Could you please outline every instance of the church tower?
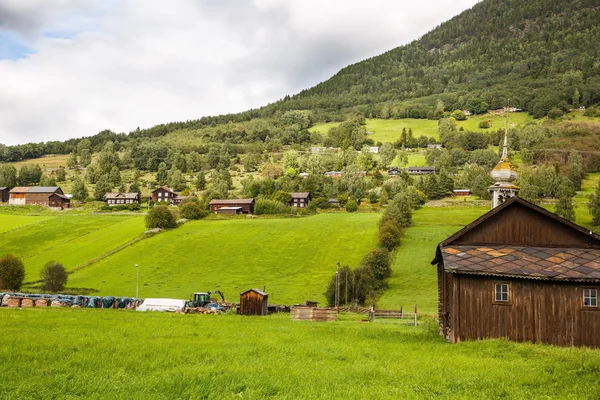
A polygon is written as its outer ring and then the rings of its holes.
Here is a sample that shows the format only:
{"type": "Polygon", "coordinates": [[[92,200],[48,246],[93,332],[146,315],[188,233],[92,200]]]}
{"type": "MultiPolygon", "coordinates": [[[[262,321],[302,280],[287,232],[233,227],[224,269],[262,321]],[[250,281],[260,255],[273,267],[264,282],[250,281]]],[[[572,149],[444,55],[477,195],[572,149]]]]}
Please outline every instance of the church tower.
{"type": "Polygon", "coordinates": [[[513,183],[517,176],[513,166],[508,158],[507,141],[508,131],[506,127],[503,146],[503,150],[501,159],[491,172],[491,176],[495,183],[487,189],[492,198],[492,209],[498,206],[508,199],[517,195],[519,191],[519,187],[515,186],[513,183]]]}

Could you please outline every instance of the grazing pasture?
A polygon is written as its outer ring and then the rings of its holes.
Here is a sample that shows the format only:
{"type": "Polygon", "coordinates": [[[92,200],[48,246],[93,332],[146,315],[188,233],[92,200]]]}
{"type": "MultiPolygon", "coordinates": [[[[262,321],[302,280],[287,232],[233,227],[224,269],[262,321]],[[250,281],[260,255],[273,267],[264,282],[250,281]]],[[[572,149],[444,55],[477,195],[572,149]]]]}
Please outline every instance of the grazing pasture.
{"type": "Polygon", "coordinates": [[[32,228],[32,225],[40,223],[49,219],[54,218],[49,216],[36,216],[22,215],[0,214],[0,234],[9,231],[25,227],[32,228]]]}
{"type": "Polygon", "coordinates": [[[448,344],[437,334],[435,325],[429,323],[414,328],[393,322],[363,323],[344,316],[337,322],[293,322],[287,314],[264,317],[248,317],[233,315],[188,315],[111,310],[36,308],[30,309],[0,309],[0,329],[3,333],[3,344],[0,348],[0,362],[3,366],[0,390],[4,399],[107,398],[154,399],[196,398],[218,399],[249,398],[363,399],[438,398],[538,398],[595,399],[599,397],[600,351],[596,350],[513,343],[500,340],[448,344]]]}
{"type": "Polygon", "coordinates": [[[189,222],[178,228],[138,242],[111,256],[78,271],[70,277],[69,286],[95,288],[102,295],[131,296],[135,293],[135,264],[139,265],[140,297],[164,297],[187,298],[195,291],[222,290],[228,300],[239,301],[239,293],[253,287],[262,288],[266,286],[270,303],[293,304],[309,299],[323,302],[326,285],[335,270],[337,261],[354,266],[377,244],[377,223],[380,213],[349,213],[341,212],[320,214],[303,218],[244,218],[221,220],[205,220],[189,222]]]}

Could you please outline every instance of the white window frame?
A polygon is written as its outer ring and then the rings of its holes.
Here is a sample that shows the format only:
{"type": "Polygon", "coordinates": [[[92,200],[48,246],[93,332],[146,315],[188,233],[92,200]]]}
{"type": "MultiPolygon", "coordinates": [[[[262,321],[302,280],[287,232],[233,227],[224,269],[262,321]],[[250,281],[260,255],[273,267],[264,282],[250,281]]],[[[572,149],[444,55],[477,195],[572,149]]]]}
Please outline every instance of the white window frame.
{"type": "Polygon", "coordinates": [[[598,308],[598,289],[596,288],[583,288],[582,295],[582,303],[584,308],[598,308]]]}

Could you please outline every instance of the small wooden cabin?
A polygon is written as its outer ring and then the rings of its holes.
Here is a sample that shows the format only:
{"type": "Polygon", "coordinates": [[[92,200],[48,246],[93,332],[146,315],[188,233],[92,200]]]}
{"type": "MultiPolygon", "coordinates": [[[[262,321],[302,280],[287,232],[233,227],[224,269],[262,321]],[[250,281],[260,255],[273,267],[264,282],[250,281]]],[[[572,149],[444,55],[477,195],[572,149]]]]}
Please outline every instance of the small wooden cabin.
{"type": "Polygon", "coordinates": [[[258,289],[250,289],[240,294],[240,302],[239,315],[268,315],[268,294],[258,289]]]}
{"type": "Polygon", "coordinates": [[[309,192],[292,192],[291,195],[291,200],[289,204],[291,206],[301,208],[307,207],[311,200],[311,196],[309,192]]]}
{"type": "Polygon", "coordinates": [[[153,202],[164,202],[171,203],[173,199],[177,198],[177,193],[176,193],[172,190],[168,188],[161,186],[151,192],[151,198],[153,202]]]}
{"type": "Polygon", "coordinates": [[[0,187],[0,202],[8,202],[9,198],[9,191],[10,191],[8,187],[0,187]]]}
{"type": "Polygon", "coordinates": [[[210,201],[209,206],[210,210],[217,213],[220,208],[225,207],[241,207],[244,214],[254,214],[255,201],[252,197],[248,199],[228,199],[226,200],[214,199],[210,201]]]}
{"type": "Polygon", "coordinates": [[[453,192],[455,196],[468,196],[472,193],[470,193],[470,189],[454,189],[453,192]]]}
{"type": "Polygon", "coordinates": [[[418,166],[414,166],[412,167],[408,167],[408,173],[412,175],[418,175],[435,174],[436,172],[435,167],[422,166],[416,167],[418,166]]]}
{"type": "Polygon", "coordinates": [[[401,173],[400,169],[396,166],[391,166],[391,167],[388,171],[388,176],[391,177],[396,177],[401,175],[401,173]]]}
{"type": "Polygon", "coordinates": [[[124,193],[118,192],[120,193],[106,193],[104,197],[106,204],[110,206],[114,206],[139,203],[140,201],[140,197],[139,193],[135,192],[131,193],[124,193]]]}
{"type": "Polygon", "coordinates": [[[600,236],[544,209],[515,196],[501,204],[439,244],[432,264],[437,264],[440,326],[443,336],[452,343],[473,339],[504,338],[520,342],[527,341],[566,346],[583,346],[600,347],[600,309],[598,299],[600,288],[600,236]]]}

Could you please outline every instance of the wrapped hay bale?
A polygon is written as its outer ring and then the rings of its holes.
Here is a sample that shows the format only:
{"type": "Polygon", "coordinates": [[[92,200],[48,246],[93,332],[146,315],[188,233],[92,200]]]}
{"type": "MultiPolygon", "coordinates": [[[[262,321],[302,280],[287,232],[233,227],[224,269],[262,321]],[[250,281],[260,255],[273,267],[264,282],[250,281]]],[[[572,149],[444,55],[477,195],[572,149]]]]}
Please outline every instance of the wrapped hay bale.
{"type": "Polygon", "coordinates": [[[21,301],[21,299],[12,297],[9,296],[8,300],[7,301],[7,306],[13,308],[20,307],[21,301]]]}
{"type": "Polygon", "coordinates": [[[39,299],[35,301],[35,306],[38,307],[44,307],[48,306],[48,300],[46,299],[39,299]]]}
{"type": "Polygon", "coordinates": [[[8,301],[10,298],[10,294],[5,294],[2,298],[1,306],[5,306],[4,307],[8,306],[8,301]]]}
{"type": "Polygon", "coordinates": [[[21,303],[21,307],[34,307],[35,305],[35,303],[33,299],[29,298],[24,298],[26,299],[22,299],[21,303]]]}
{"type": "Polygon", "coordinates": [[[51,301],[51,306],[54,307],[63,307],[63,303],[62,303],[58,300],[55,299],[51,301]]]}
{"type": "Polygon", "coordinates": [[[81,306],[77,304],[74,304],[70,307],[73,308],[81,308],[81,306]]]}

